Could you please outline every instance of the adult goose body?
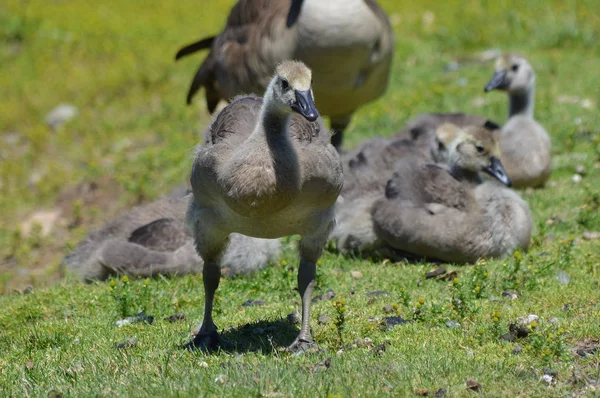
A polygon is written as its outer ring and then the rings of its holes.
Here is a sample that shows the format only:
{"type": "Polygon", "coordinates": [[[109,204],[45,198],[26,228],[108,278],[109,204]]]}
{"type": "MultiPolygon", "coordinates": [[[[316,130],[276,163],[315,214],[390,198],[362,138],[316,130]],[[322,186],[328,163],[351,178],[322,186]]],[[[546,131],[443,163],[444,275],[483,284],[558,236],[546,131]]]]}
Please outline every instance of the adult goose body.
{"type": "MultiPolygon", "coordinates": [[[[385,13],[374,0],[240,0],[232,8],[223,31],[217,36],[206,38],[182,48],[177,54],[176,59],[202,49],[211,49],[195,75],[188,93],[188,103],[201,87],[205,88],[208,111],[212,113],[221,99],[229,100],[242,93],[263,94],[277,65],[282,61],[296,59],[302,61],[315,72],[314,89],[320,111],[331,118],[332,128],[340,132],[344,130],[357,108],[379,97],[386,89],[390,70],[393,48],[393,31],[385,13]]],[[[341,146],[341,133],[333,136],[334,146],[341,146]]]]}

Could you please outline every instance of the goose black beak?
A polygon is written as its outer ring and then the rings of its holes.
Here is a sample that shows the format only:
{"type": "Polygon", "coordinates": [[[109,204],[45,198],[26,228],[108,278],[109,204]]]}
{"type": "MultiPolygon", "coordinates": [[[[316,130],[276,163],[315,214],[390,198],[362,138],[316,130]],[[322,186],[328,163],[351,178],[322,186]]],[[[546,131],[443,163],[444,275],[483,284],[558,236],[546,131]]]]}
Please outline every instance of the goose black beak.
{"type": "Polygon", "coordinates": [[[484,167],[483,170],[484,171],[499,180],[500,182],[509,187],[513,184],[512,183],[505,170],[500,160],[494,156],[491,158],[491,162],[490,166],[484,167]]]}
{"type": "Polygon", "coordinates": [[[502,89],[506,87],[505,76],[506,78],[506,72],[502,71],[498,71],[500,72],[495,72],[495,73],[486,86],[485,85],[484,91],[487,92],[491,91],[495,89],[502,89]]]}
{"type": "Polygon", "coordinates": [[[294,111],[300,114],[310,121],[315,121],[319,116],[318,112],[315,106],[314,100],[312,94],[311,89],[304,91],[295,90],[296,101],[291,107],[294,111]]]}

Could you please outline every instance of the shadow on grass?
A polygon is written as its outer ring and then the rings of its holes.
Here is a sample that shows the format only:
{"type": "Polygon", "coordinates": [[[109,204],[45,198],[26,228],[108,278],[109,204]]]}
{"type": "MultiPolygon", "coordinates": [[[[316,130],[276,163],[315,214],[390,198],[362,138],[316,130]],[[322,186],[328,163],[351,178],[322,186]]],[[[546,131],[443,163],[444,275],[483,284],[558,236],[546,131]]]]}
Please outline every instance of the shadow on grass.
{"type": "Polygon", "coordinates": [[[220,335],[223,339],[228,341],[231,345],[220,346],[206,350],[194,349],[195,352],[216,354],[221,351],[232,353],[261,352],[262,354],[269,355],[273,354],[280,349],[286,347],[292,343],[297,336],[299,332],[298,328],[285,319],[279,319],[271,321],[258,321],[222,331],[220,335]]]}

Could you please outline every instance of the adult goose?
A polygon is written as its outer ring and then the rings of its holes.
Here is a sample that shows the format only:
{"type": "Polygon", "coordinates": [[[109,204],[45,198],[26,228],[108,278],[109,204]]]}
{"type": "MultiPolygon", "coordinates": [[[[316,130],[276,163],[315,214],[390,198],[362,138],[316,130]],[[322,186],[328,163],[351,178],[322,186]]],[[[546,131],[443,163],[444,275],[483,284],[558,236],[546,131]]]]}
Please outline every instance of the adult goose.
{"type": "Polygon", "coordinates": [[[333,130],[338,131],[331,139],[335,147],[341,148],[342,133],[359,107],[381,96],[387,87],[393,51],[393,32],[386,14],[374,0],[239,0],[231,10],[224,29],[219,35],[205,38],[182,48],[176,55],[176,60],[201,49],[211,49],[195,75],[187,96],[188,104],[200,87],[204,87],[208,111],[213,113],[220,99],[229,100],[242,93],[263,94],[277,65],[284,60],[301,60],[315,73],[313,87],[320,112],[330,117],[333,130]]]}
{"type": "Polygon", "coordinates": [[[314,288],[317,261],[334,225],[334,205],[343,184],[342,167],[336,150],[329,142],[331,137],[324,128],[314,104],[311,86],[312,76],[310,69],[300,62],[285,61],[277,67],[262,99],[252,96],[237,97],[217,115],[207,129],[204,143],[198,146],[191,173],[192,197],[189,204],[187,220],[193,232],[198,253],[205,261],[203,272],[205,303],[204,319],[200,331],[189,345],[190,348],[213,349],[223,343],[212,318],[213,298],[219,284],[221,256],[231,233],[235,232],[259,238],[275,238],[295,234],[303,236],[299,244],[300,258],[298,288],[302,301],[302,325],[297,339],[287,348],[291,351],[303,351],[315,345],[309,328],[311,296],[314,288]]]}

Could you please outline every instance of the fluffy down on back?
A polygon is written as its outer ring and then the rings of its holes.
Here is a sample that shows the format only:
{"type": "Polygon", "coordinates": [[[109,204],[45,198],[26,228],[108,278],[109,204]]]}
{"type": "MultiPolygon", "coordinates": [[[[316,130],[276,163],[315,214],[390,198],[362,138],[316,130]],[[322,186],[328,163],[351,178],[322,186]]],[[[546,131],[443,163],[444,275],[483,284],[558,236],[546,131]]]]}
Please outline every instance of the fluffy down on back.
{"type": "MultiPolygon", "coordinates": [[[[104,280],[111,275],[120,274],[137,277],[144,277],[156,275],[179,275],[202,272],[203,261],[196,253],[191,235],[184,223],[184,217],[188,198],[180,197],[166,197],[143,206],[136,207],[119,217],[94,230],[78,244],[74,251],[64,258],[64,265],[83,280],[104,280]]],[[[234,234],[224,255],[224,273],[228,275],[243,274],[262,268],[280,254],[280,241],[251,238],[242,235],[234,234]]]]}

